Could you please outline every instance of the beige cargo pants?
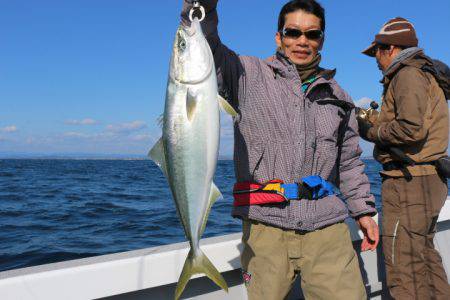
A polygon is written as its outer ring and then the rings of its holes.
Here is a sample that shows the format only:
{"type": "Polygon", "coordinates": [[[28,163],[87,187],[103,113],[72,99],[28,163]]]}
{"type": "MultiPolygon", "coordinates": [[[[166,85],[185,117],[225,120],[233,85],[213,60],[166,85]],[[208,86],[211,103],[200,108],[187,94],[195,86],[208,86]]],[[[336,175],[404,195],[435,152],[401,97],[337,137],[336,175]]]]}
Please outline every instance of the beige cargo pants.
{"type": "Polygon", "coordinates": [[[244,249],[241,257],[244,282],[247,288],[249,300],[282,300],[287,296],[298,274],[301,274],[301,284],[303,293],[306,299],[328,299],[339,300],[366,299],[366,293],[359,267],[357,256],[353,248],[348,227],[345,223],[339,223],[314,232],[302,233],[291,230],[285,230],[252,221],[243,221],[243,238],[244,249]]]}

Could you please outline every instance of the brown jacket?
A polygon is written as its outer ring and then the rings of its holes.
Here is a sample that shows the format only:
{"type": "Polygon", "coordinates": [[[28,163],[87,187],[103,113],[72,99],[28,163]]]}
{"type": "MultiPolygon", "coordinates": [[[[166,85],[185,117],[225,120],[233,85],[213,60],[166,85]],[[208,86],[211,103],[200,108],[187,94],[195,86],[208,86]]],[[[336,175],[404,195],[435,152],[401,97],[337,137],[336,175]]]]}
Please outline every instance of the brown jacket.
{"type": "MultiPolygon", "coordinates": [[[[431,60],[420,51],[418,54],[405,60],[385,75],[382,81],[384,88],[381,112],[375,125],[369,132],[369,137],[381,144],[389,146],[395,145],[417,163],[434,161],[446,155],[449,139],[449,111],[443,91],[432,74],[421,69],[426,64],[432,64],[431,60]]],[[[438,173],[433,165],[416,165],[407,167],[413,176],[424,176],[438,173]]],[[[394,160],[391,156],[376,145],[374,151],[374,158],[383,164],[394,160]]],[[[382,173],[389,176],[398,177],[404,176],[402,172],[398,170],[384,171],[382,173]]]]}

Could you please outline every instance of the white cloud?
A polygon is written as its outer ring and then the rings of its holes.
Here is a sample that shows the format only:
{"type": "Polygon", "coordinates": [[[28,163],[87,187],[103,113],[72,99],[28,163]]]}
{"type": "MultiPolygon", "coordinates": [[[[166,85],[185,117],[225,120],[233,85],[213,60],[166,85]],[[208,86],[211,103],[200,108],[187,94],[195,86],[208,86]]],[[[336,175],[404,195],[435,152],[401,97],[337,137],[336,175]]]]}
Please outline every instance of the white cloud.
{"type": "Polygon", "coordinates": [[[57,142],[52,136],[30,136],[20,140],[16,140],[15,143],[21,144],[24,143],[27,145],[49,145],[54,143],[57,142]]]}
{"type": "Polygon", "coordinates": [[[370,103],[374,100],[367,97],[364,97],[360,99],[355,102],[355,106],[362,108],[368,108],[370,104],[370,103]]]}
{"type": "Polygon", "coordinates": [[[98,121],[95,120],[90,118],[85,118],[87,119],[79,120],[67,120],[66,119],[65,124],[70,125],[94,125],[98,124],[98,121]]]}
{"type": "Polygon", "coordinates": [[[124,154],[136,154],[143,155],[147,154],[148,150],[155,142],[155,138],[158,134],[154,134],[147,129],[137,132],[126,134],[108,131],[104,129],[97,132],[91,132],[80,130],[69,130],[58,133],[43,135],[38,134],[30,135],[25,134],[17,136],[0,132],[0,152],[47,153],[71,153],[124,154]]]}
{"type": "Polygon", "coordinates": [[[129,123],[113,124],[107,125],[106,130],[110,132],[128,134],[142,129],[147,128],[147,126],[145,122],[137,120],[129,123]]]}
{"type": "Polygon", "coordinates": [[[83,133],[75,132],[65,132],[64,134],[63,132],[63,137],[74,138],[89,138],[89,135],[83,133]]]}
{"type": "Polygon", "coordinates": [[[16,132],[18,130],[16,126],[15,125],[11,125],[9,126],[5,126],[7,127],[0,128],[0,132],[9,133],[16,132]]]}
{"type": "MultiPolygon", "coordinates": [[[[110,130],[117,130],[115,131],[105,131],[97,133],[86,133],[71,131],[59,135],[59,140],[62,142],[67,141],[67,142],[75,140],[83,140],[90,144],[98,144],[116,142],[120,141],[125,142],[144,142],[148,143],[154,140],[151,134],[147,132],[133,134],[131,129],[129,127],[123,128],[114,127],[114,128],[110,130]]],[[[136,126],[136,128],[142,128],[137,126],[136,126]]]]}
{"type": "Polygon", "coordinates": [[[131,140],[140,142],[141,141],[150,141],[152,138],[153,137],[149,134],[137,134],[139,135],[135,135],[131,137],[131,140]]]}

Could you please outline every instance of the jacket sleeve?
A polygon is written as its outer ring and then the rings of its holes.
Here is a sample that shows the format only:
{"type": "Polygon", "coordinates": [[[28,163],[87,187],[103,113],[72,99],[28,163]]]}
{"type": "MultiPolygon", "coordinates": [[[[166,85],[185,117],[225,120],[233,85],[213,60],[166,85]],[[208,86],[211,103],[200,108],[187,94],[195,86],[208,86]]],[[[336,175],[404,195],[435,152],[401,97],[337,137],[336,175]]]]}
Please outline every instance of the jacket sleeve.
{"type": "Polygon", "coordinates": [[[395,76],[391,84],[393,84],[393,93],[395,104],[395,119],[389,122],[378,124],[373,128],[371,133],[374,139],[386,145],[410,145],[421,141],[425,139],[428,133],[425,120],[428,103],[430,103],[429,94],[429,82],[424,73],[420,70],[414,67],[406,66],[395,76]]]}
{"type": "MultiPolygon", "coordinates": [[[[360,158],[362,151],[359,145],[359,140],[358,127],[354,110],[352,110],[347,130],[344,137],[341,159],[339,167],[340,169],[340,190],[343,198],[346,202],[351,215],[353,218],[365,215],[376,215],[376,212],[374,196],[370,194],[370,185],[369,180],[364,171],[365,166],[360,158]]],[[[347,101],[352,102],[351,98],[346,94],[347,101]]]]}
{"type": "MultiPolygon", "coordinates": [[[[229,101],[232,106],[236,109],[238,108],[238,100],[240,91],[244,90],[245,80],[244,64],[236,53],[223,45],[219,37],[217,28],[218,24],[218,16],[216,8],[218,0],[201,0],[200,3],[205,9],[206,13],[206,17],[201,23],[202,29],[212,51],[214,57],[217,75],[219,94],[229,101]]],[[[190,25],[189,12],[192,7],[191,0],[185,0],[184,3],[181,15],[181,23],[186,26],[190,25]]]]}

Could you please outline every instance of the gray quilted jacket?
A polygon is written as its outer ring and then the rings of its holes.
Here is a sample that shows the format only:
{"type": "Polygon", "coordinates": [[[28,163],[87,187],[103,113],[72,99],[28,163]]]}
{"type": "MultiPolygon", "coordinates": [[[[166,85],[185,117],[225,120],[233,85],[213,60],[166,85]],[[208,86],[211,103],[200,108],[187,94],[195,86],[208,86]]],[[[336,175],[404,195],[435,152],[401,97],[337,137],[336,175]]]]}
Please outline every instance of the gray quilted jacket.
{"type": "MultiPolygon", "coordinates": [[[[255,57],[238,55],[221,43],[217,30],[218,18],[216,8],[217,0],[203,0],[202,3],[207,10],[207,17],[200,24],[213,52],[217,71],[219,90],[222,96],[230,101],[240,115],[234,119],[234,160],[236,180],[263,182],[273,179],[280,179],[287,183],[299,182],[303,176],[318,175],[340,187],[341,197],[331,196],[316,200],[292,200],[286,204],[242,206],[234,208],[232,214],[236,217],[255,220],[282,228],[306,231],[312,231],[342,221],[350,215],[354,217],[366,214],[375,214],[374,199],[370,192],[368,179],[364,172],[364,165],[360,159],[359,139],[356,120],[353,111],[345,134],[340,165],[336,165],[338,128],[342,120],[343,110],[336,105],[319,103],[321,99],[330,98],[352,102],[351,97],[333,80],[334,72],[327,72],[319,78],[303,93],[301,89],[301,81],[294,65],[280,51],[269,60],[262,60],[255,57]],[[340,183],[336,182],[338,167],[340,174],[340,183]]],[[[181,15],[183,24],[189,24],[188,13],[191,5],[186,1],[181,15]]]]}

